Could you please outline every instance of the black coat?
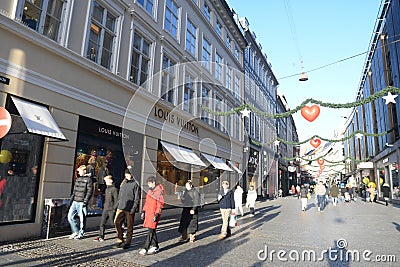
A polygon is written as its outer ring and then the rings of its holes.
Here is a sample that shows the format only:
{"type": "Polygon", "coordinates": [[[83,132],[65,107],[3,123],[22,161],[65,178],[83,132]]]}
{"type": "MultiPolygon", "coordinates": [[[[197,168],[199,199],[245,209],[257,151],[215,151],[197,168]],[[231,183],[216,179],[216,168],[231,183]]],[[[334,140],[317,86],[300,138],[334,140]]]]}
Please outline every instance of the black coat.
{"type": "Polygon", "coordinates": [[[226,195],[225,194],[223,189],[222,189],[219,194],[219,195],[223,196],[222,197],[219,202],[219,205],[221,209],[235,209],[234,196],[233,191],[231,190],[228,191],[226,195]]]}
{"type": "Polygon", "coordinates": [[[185,229],[188,234],[195,234],[198,229],[198,211],[200,204],[200,195],[198,191],[194,188],[190,190],[185,189],[181,198],[183,206],[180,222],[179,229],[177,230],[181,233],[185,233],[185,229]],[[190,214],[190,210],[194,210],[194,214],[190,214]]]}
{"type": "Polygon", "coordinates": [[[78,176],[78,177],[75,182],[73,191],[71,197],[71,201],[82,202],[86,205],[88,204],[91,197],[93,193],[93,186],[92,179],[88,176],[78,176]]]}
{"type": "Polygon", "coordinates": [[[387,186],[383,186],[382,189],[383,197],[389,198],[390,194],[390,188],[387,186]]]}
{"type": "Polygon", "coordinates": [[[121,187],[119,193],[118,206],[117,208],[121,210],[128,211],[133,214],[134,213],[139,210],[139,205],[141,193],[140,188],[136,181],[133,179],[131,180],[125,179],[121,185],[121,187]]]}
{"type": "Polygon", "coordinates": [[[118,203],[118,189],[113,185],[108,185],[105,191],[105,195],[104,206],[103,210],[111,211],[115,211],[117,209],[118,203]]]}

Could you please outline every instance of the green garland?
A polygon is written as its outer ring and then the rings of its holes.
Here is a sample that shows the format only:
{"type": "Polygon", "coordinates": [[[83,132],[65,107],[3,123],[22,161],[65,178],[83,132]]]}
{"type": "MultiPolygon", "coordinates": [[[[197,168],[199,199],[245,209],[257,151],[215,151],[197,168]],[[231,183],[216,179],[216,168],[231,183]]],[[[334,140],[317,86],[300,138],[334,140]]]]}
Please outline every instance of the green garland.
{"type": "Polygon", "coordinates": [[[261,146],[271,145],[272,144],[277,141],[284,143],[284,144],[296,146],[299,145],[306,143],[316,138],[318,138],[323,141],[335,143],[336,142],[342,142],[348,140],[352,138],[358,134],[361,134],[365,136],[371,136],[376,137],[383,136],[389,133],[395,129],[393,128],[388,131],[387,131],[380,133],[374,134],[365,132],[358,130],[353,133],[349,136],[338,139],[331,139],[320,137],[319,135],[315,135],[303,141],[299,142],[297,142],[287,141],[279,137],[277,137],[274,141],[262,143],[255,140],[250,137],[252,142],[256,145],[261,146]]]}
{"type": "Polygon", "coordinates": [[[360,106],[371,102],[385,95],[389,92],[394,93],[400,93],[400,89],[395,87],[390,86],[383,89],[363,99],[356,101],[348,103],[343,104],[331,103],[324,102],[310,98],[303,101],[300,105],[293,109],[283,113],[273,114],[261,111],[252,105],[248,104],[244,104],[225,112],[216,112],[205,106],[201,105],[201,108],[207,112],[214,115],[225,116],[236,114],[241,111],[247,108],[256,114],[260,116],[272,118],[276,119],[278,118],[282,118],[290,116],[300,110],[305,106],[310,103],[319,105],[319,106],[337,109],[342,108],[352,108],[360,106]]]}

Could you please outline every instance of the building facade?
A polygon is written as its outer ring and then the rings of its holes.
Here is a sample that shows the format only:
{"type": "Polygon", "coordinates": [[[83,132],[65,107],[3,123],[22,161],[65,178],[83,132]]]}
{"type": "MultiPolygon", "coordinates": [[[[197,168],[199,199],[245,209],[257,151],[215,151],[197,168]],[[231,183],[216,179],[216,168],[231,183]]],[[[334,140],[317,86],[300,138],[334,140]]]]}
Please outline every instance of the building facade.
{"type": "MultiPolygon", "coordinates": [[[[367,178],[376,184],[379,196],[381,196],[381,187],[383,183],[388,183],[391,189],[391,201],[400,201],[399,189],[398,166],[400,153],[399,148],[399,137],[400,105],[397,97],[395,103],[386,101],[381,96],[373,101],[354,108],[346,124],[345,136],[349,137],[357,131],[361,131],[373,134],[373,136],[353,137],[344,142],[344,155],[352,159],[346,163],[346,169],[348,176],[353,174],[358,184],[364,187],[363,179],[367,178]]],[[[356,100],[362,100],[390,86],[400,88],[400,46],[398,45],[400,29],[400,1],[395,0],[391,1],[382,1],[371,39],[357,94],[356,100]]]]}
{"type": "MultiPolygon", "coordinates": [[[[244,118],[245,128],[246,149],[244,153],[244,159],[247,163],[243,179],[247,181],[244,185],[246,191],[248,185],[254,185],[259,196],[268,197],[273,196],[277,191],[275,151],[273,142],[276,138],[275,118],[265,116],[261,116],[251,112],[249,116],[244,118]]],[[[276,102],[278,82],[267,59],[266,55],[262,50],[261,44],[257,42],[256,34],[250,30],[247,17],[237,19],[244,32],[248,45],[244,52],[244,99],[246,103],[251,105],[257,109],[268,114],[275,115],[276,111],[276,102]]]]}
{"type": "MultiPolygon", "coordinates": [[[[2,186],[0,213],[1,241],[41,235],[45,198],[69,198],[74,182],[76,166],[87,165],[93,174],[96,189],[100,189],[101,177],[106,169],[113,175],[117,187],[121,183],[125,167],[131,166],[136,180],[141,185],[149,175],[159,174],[166,193],[166,203],[172,208],[179,202],[177,198],[186,180],[191,179],[201,192],[203,204],[214,202],[222,179],[230,180],[232,185],[239,180],[243,161],[244,130],[240,115],[217,116],[206,109],[224,112],[244,103],[243,52],[247,43],[226,2],[218,0],[127,0],[44,1],[9,0],[0,2],[0,77],[0,102],[12,116],[11,131],[1,139],[0,169],[2,186]]],[[[101,207],[99,190],[95,190],[89,210],[88,226],[97,226],[101,207]]]]}

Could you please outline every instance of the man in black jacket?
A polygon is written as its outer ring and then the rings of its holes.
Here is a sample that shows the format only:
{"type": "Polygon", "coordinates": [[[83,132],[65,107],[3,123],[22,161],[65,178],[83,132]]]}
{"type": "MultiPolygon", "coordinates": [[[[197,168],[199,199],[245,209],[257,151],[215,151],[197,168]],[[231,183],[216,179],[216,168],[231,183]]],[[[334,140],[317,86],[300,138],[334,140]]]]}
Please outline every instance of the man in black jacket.
{"type": "Polygon", "coordinates": [[[231,213],[234,212],[235,208],[233,191],[229,188],[229,182],[227,181],[222,181],[222,189],[219,194],[218,197],[219,205],[222,218],[222,222],[221,233],[219,237],[221,239],[225,239],[225,238],[230,236],[231,234],[231,230],[229,226],[229,221],[231,213]]]}
{"type": "Polygon", "coordinates": [[[85,231],[87,211],[87,204],[88,204],[93,192],[93,185],[92,180],[90,176],[86,175],[86,165],[82,165],[77,169],[78,173],[78,176],[75,182],[74,188],[70,200],[70,208],[68,214],[68,220],[71,227],[72,233],[69,237],[69,239],[79,239],[83,238],[85,231]],[[75,217],[77,214],[80,219],[80,228],[75,218],[75,217]]]}
{"type": "Polygon", "coordinates": [[[105,181],[107,187],[105,190],[105,195],[104,206],[102,214],[102,216],[100,224],[99,236],[94,239],[94,241],[100,242],[104,241],[106,224],[108,220],[113,222],[115,216],[115,212],[117,208],[118,202],[118,189],[114,186],[113,181],[112,175],[108,175],[104,177],[104,183],[105,181]]]}
{"type": "Polygon", "coordinates": [[[125,179],[122,183],[120,188],[116,215],[114,221],[117,233],[117,243],[114,247],[119,248],[127,249],[130,247],[133,233],[134,216],[139,207],[141,193],[140,188],[138,184],[133,177],[129,168],[125,170],[125,179]],[[125,243],[123,237],[123,232],[122,225],[125,219],[126,220],[127,228],[127,233],[125,243]]]}

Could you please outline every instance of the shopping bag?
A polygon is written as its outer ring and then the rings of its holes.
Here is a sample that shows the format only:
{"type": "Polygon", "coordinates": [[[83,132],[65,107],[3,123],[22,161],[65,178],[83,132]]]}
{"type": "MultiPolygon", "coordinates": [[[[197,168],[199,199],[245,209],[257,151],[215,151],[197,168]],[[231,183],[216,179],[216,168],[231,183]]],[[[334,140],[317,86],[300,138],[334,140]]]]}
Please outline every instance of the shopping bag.
{"type": "Polygon", "coordinates": [[[237,219],[237,215],[234,213],[233,212],[230,216],[229,225],[230,227],[234,227],[238,226],[237,219]]]}

